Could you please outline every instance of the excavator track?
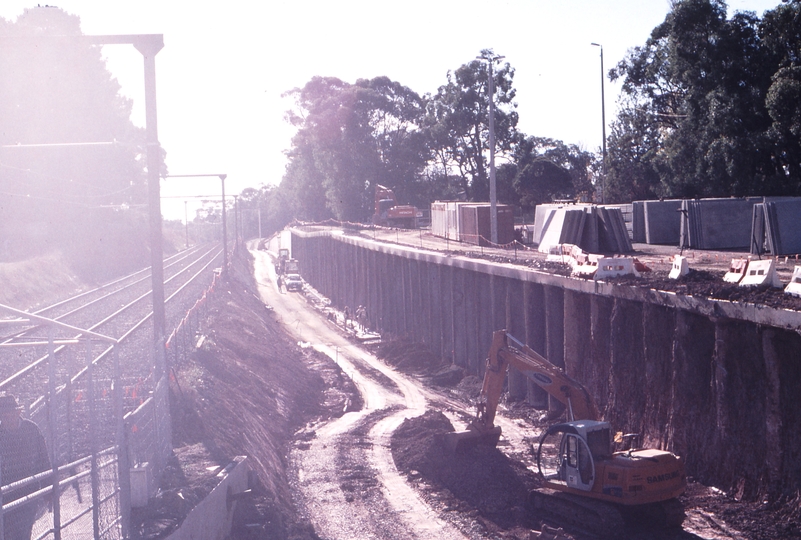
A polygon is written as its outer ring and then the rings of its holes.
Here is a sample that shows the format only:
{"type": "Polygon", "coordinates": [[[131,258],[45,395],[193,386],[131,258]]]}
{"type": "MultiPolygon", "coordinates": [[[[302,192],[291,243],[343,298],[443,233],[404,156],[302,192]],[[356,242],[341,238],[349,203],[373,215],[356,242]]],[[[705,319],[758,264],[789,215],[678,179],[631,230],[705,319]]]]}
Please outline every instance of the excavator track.
{"type": "Polygon", "coordinates": [[[686,516],[683,506],[679,500],[674,498],[669,500],[640,506],[628,507],[623,508],[624,515],[628,520],[635,521],[647,527],[669,529],[681,527],[686,516]]]}
{"type": "Polygon", "coordinates": [[[625,524],[622,514],[615,506],[595,500],[545,488],[540,488],[529,493],[529,510],[538,517],[553,520],[570,528],[602,538],[621,538],[625,531],[625,524]]]}

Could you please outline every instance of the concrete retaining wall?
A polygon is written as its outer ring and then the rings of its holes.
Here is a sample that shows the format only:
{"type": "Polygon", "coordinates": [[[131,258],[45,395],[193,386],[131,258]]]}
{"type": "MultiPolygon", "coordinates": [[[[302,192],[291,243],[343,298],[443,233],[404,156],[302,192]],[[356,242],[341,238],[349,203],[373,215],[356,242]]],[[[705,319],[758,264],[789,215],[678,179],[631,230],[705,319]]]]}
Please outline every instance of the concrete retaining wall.
{"type": "MultiPolygon", "coordinates": [[[[405,246],[384,244],[334,231],[318,232],[292,230],[292,254],[301,261],[304,279],[339,306],[366,305],[372,326],[383,333],[426,343],[434,351],[481,377],[493,330],[504,328],[555,363],[563,366],[587,386],[605,417],[620,431],[641,433],[647,443],[665,447],[683,456],[691,476],[726,489],[737,487],[742,493],[801,488],[801,453],[796,434],[801,426],[801,403],[795,397],[801,389],[801,313],[551,275],[522,267],[423,251],[405,246]],[[735,453],[729,449],[752,446],[756,436],[765,450],[735,453]]],[[[524,380],[510,377],[511,394],[541,405],[548,398],[524,380]]]]}

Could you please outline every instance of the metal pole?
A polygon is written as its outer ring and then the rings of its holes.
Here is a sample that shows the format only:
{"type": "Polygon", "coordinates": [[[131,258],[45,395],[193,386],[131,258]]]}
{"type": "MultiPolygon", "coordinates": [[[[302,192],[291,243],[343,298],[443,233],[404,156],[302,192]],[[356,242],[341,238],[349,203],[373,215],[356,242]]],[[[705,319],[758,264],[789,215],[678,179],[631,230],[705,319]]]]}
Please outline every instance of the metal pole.
{"type": "Polygon", "coordinates": [[[57,370],[55,352],[54,337],[55,329],[53,325],[48,325],[48,397],[47,402],[49,422],[50,449],[52,472],[52,492],[53,514],[53,536],[55,540],[61,540],[60,506],[58,465],[59,467],[58,450],[57,419],[57,409],[55,401],[56,395],[56,386],[57,370]]]}
{"type": "Polygon", "coordinates": [[[92,510],[92,518],[94,538],[100,538],[100,526],[99,522],[100,516],[100,489],[99,474],[97,464],[97,444],[95,395],[94,391],[93,370],[93,364],[91,339],[86,338],[87,393],[89,426],[89,440],[91,456],[90,467],[92,510]]]}
{"type": "Polygon", "coordinates": [[[144,58],[145,103],[146,115],[146,136],[150,231],[152,296],[153,310],[154,339],[157,343],[165,330],[163,270],[162,219],[160,207],[160,184],[161,150],[158,140],[157,125],[155,71],[155,56],[163,47],[162,39],[137,41],[134,45],[144,58]]]}
{"type": "Polygon", "coordinates": [[[222,214],[223,236],[223,265],[222,272],[224,275],[227,271],[228,262],[227,239],[226,211],[225,194],[225,180],[227,176],[226,174],[222,174],[218,176],[221,180],[222,186],[222,214]]]}
{"type": "Polygon", "coordinates": [[[491,234],[491,240],[493,244],[498,244],[497,202],[496,193],[495,160],[494,109],[494,95],[493,72],[492,65],[496,58],[488,58],[488,65],[489,107],[489,131],[490,161],[490,190],[491,234]]]}
{"type": "Polygon", "coordinates": [[[258,212],[258,236],[260,240],[262,237],[262,232],[261,215],[261,211],[260,207],[257,208],[258,212]]]}
{"type": "Polygon", "coordinates": [[[607,161],[606,156],[607,152],[606,147],[605,124],[605,111],[604,82],[603,50],[602,44],[592,43],[591,45],[600,47],[601,82],[602,119],[602,170],[601,201],[604,205],[606,201],[605,197],[606,193],[605,185],[606,175],[606,163],[607,161]]]}
{"type": "Polygon", "coordinates": [[[115,413],[117,426],[116,433],[118,476],[121,524],[121,530],[122,538],[129,538],[131,505],[130,500],[130,470],[129,451],[124,419],[123,391],[119,358],[116,345],[112,350],[113,367],[114,371],[113,380],[113,393],[115,413]]]}
{"type": "Polygon", "coordinates": [[[188,212],[187,207],[188,201],[185,201],[185,228],[186,244],[186,248],[187,250],[189,246],[188,227],[188,212]]]}

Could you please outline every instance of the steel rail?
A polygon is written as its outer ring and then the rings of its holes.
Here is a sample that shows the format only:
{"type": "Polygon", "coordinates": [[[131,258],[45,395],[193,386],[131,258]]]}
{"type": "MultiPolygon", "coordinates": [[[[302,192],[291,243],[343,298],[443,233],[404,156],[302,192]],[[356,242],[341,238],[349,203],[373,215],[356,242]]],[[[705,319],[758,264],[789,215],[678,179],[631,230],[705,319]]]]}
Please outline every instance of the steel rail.
{"type": "MultiPolygon", "coordinates": [[[[149,269],[143,269],[108,284],[105,284],[90,291],[85,292],[52,305],[37,311],[33,314],[40,315],[45,312],[80,298],[131,278],[139,274],[145,273],[145,275],[134,281],[122,287],[91,301],[81,305],[70,311],[52,319],[53,320],[60,320],[88,308],[96,303],[107,300],[117,294],[128,291],[132,287],[150,278],[149,269]]],[[[19,339],[25,335],[40,327],[40,324],[31,328],[27,328],[13,335],[4,337],[1,344],[12,343],[14,339],[19,339]]],[[[183,255],[182,257],[173,261],[166,266],[165,269],[170,268],[183,261],[190,255],[183,255]]],[[[15,321],[22,322],[20,319],[15,321]]]]}
{"type": "MultiPolygon", "coordinates": [[[[183,288],[196,279],[221,255],[219,249],[204,266],[198,271],[181,287],[165,299],[165,304],[173,299],[183,288]]],[[[132,326],[116,340],[118,344],[125,342],[133,333],[152,318],[153,313],[152,311],[132,326]]],[[[108,347],[92,360],[92,366],[98,365],[114,348],[108,347]]],[[[85,366],[70,378],[70,382],[74,383],[88,371],[88,366],[85,366]]],[[[31,403],[30,409],[33,410],[43,404],[46,396],[42,395],[31,403]]],[[[60,393],[67,385],[62,385],[56,393],[60,393]]],[[[0,385],[0,390],[8,382],[4,380],[0,385]]],[[[36,362],[40,363],[46,359],[46,356],[36,362]]]]}
{"type": "MultiPolygon", "coordinates": [[[[50,355],[44,355],[7,378],[0,383],[0,390],[26,375],[47,360],[50,355]]],[[[123,312],[137,304],[150,295],[151,291],[146,292],[97,323],[88,328],[87,331],[92,331],[114,319],[123,312]]],[[[203,253],[202,258],[196,259],[195,264],[202,260],[218,248],[213,248],[203,253]]],[[[165,281],[165,284],[181,276],[183,272],[178,272],[165,281]]],[[[139,327],[144,321],[149,319],[152,315],[152,310],[150,314],[134,326],[134,329],[139,327]]],[[[219,255],[219,250],[203,268],[207,268],[219,255]]],[[[56,354],[64,349],[64,345],[60,345],[55,351],[56,354]]],[[[127,337],[132,331],[124,333],[123,337],[127,337]]],[[[83,334],[78,334],[74,339],[78,338],[83,334]]],[[[82,373],[86,369],[85,367],[78,373],[82,373]]],[[[117,340],[118,344],[122,339],[122,337],[117,340]]]]}

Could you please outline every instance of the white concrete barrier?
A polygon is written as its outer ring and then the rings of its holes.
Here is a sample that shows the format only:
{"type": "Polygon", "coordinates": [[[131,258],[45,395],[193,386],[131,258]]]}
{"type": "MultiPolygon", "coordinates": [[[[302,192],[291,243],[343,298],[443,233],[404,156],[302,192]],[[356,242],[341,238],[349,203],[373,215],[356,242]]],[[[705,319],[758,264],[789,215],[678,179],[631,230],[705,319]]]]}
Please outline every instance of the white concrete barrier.
{"type": "Polygon", "coordinates": [[[794,296],[801,297],[801,266],[795,265],[794,270],[790,283],[785,287],[784,292],[794,296]]]}
{"type": "Polygon", "coordinates": [[[625,275],[632,275],[639,276],[639,272],[637,272],[634,266],[634,259],[629,257],[598,257],[597,262],[598,268],[594,277],[596,280],[625,275]]]}
{"type": "Polygon", "coordinates": [[[724,276],[723,281],[731,283],[739,283],[744,276],[749,263],[748,259],[741,258],[739,259],[732,259],[728,272],[724,276]]]}
{"type": "Polygon", "coordinates": [[[232,519],[236,503],[236,495],[245,492],[248,488],[248,478],[249,468],[246,456],[237,456],[232,463],[217,475],[220,480],[218,484],[187,516],[178,529],[168,536],[166,540],[223,540],[229,537],[232,523],[232,519]]]}
{"type": "Polygon", "coordinates": [[[755,261],[750,260],[746,268],[745,274],[739,284],[741,286],[753,286],[766,285],[780,289],[782,285],[776,272],[775,263],[773,259],[755,261]]]}
{"type": "Polygon", "coordinates": [[[683,256],[679,255],[674,255],[672,266],[669,276],[670,279],[678,279],[683,276],[687,275],[689,272],[689,266],[687,258],[683,256]]]}

